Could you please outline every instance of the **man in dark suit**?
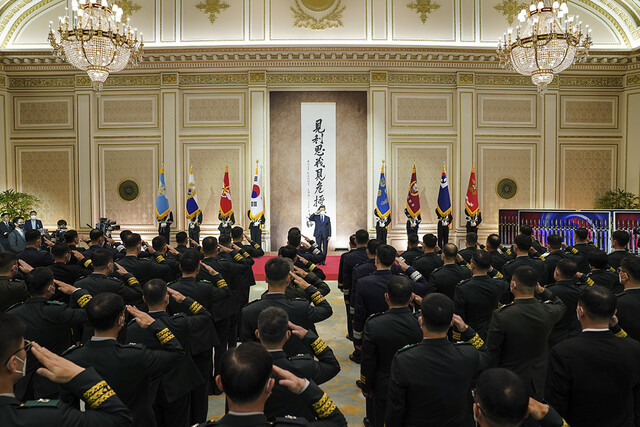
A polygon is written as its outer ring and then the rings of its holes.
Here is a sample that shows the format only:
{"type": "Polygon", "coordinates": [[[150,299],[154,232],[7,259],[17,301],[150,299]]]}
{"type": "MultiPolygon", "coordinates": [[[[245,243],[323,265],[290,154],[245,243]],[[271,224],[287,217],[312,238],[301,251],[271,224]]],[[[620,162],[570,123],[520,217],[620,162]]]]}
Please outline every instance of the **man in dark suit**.
{"type": "Polygon", "coordinates": [[[622,283],[625,290],[617,296],[617,316],[621,326],[633,339],[640,340],[640,316],[637,314],[640,313],[640,258],[630,256],[623,259],[621,262],[618,274],[620,283],[622,283]]]}
{"type": "Polygon", "coordinates": [[[347,338],[353,341],[353,309],[350,304],[350,295],[352,284],[353,269],[359,264],[365,262],[368,258],[366,250],[369,239],[369,234],[365,229],[361,229],[355,232],[355,248],[351,251],[344,255],[341,272],[339,272],[338,281],[338,289],[343,292],[346,311],[347,329],[347,338]]]}
{"type": "Polygon", "coordinates": [[[564,341],[552,348],[549,361],[545,399],[573,426],[626,426],[637,425],[640,421],[638,407],[640,403],[640,343],[633,339],[616,337],[609,327],[615,321],[616,297],[606,288],[594,286],[581,291],[576,311],[583,331],[576,337],[564,341]]]}
{"type": "Polygon", "coordinates": [[[37,230],[41,232],[42,232],[43,228],[43,226],[42,222],[38,219],[37,218],[37,212],[33,210],[30,213],[29,219],[25,222],[25,231],[33,230],[37,230]]]}
{"type": "MultiPolygon", "coordinates": [[[[71,251],[67,243],[56,243],[51,249],[51,253],[54,258],[54,264],[49,267],[53,273],[56,280],[69,284],[73,284],[81,278],[91,274],[93,270],[92,261],[83,257],[78,251],[71,251]],[[81,262],[79,263],[70,263],[71,257],[81,262]]],[[[57,290],[53,298],[55,300],[65,302],[69,301],[68,297],[63,293],[57,290]]]]}
{"type": "Polygon", "coordinates": [[[25,238],[26,246],[24,250],[18,255],[18,259],[22,260],[34,268],[38,267],[51,266],[54,262],[54,258],[50,252],[40,249],[42,242],[42,236],[38,230],[30,230],[25,232],[25,238]]]}
{"type": "MultiPolygon", "coordinates": [[[[15,254],[10,251],[0,252],[0,312],[3,312],[15,304],[24,302],[29,296],[25,282],[23,280],[13,279],[18,272],[18,262],[15,254]]],[[[28,268],[30,272],[30,267],[26,267],[28,268]]]]}
{"type": "Polygon", "coordinates": [[[437,237],[429,232],[423,236],[423,254],[414,258],[413,263],[410,265],[420,272],[424,277],[428,279],[433,271],[437,268],[441,267],[444,263],[442,259],[436,251],[437,241],[437,237]]]}
{"type": "Polygon", "coordinates": [[[14,227],[13,223],[11,222],[10,217],[8,213],[2,213],[2,220],[0,223],[0,246],[5,250],[9,250],[9,245],[8,236],[11,231],[13,231],[14,227]]]}
{"type": "Polygon", "coordinates": [[[538,273],[537,280],[543,286],[547,284],[546,282],[547,276],[546,264],[541,260],[532,258],[529,254],[531,247],[531,238],[521,234],[516,236],[513,248],[516,254],[516,258],[503,265],[502,272],[506,281],[510,284],[513,273],[516,269],[522,266],[530,266],[538,273]]]}
{"type": "Polygon", "coordinates": [[[330,216],[326,215],[326,209],[324,205],[321,205],[316,212],[310,215],[309,220],[310,221],[314,222],[315,226],[314,231],[314,236],[321,250],[326,257],[327,254],[329,241],[332,233],[330,216]]]}
{"type": "Polygon", "coordinates": [[[13,221],[14,225],[14,229],[7,235],[9,245],[8,250],[10,250],[17,254],[21,252],[26,248],[25,233],[25,225],[23,217],[16,217],[13,221]]]}
{"type": "Polygon", "coordinates": [[[437,292],[443,293],[453,300],[458,285],[461,281],[472,277],[472,272],[465,261],[458,255],[457,246],[452,243],[448,243],[443,246],[442,252],[443,266],[435,269],[431,274],[429,281],[435,288],[437,292]]]}

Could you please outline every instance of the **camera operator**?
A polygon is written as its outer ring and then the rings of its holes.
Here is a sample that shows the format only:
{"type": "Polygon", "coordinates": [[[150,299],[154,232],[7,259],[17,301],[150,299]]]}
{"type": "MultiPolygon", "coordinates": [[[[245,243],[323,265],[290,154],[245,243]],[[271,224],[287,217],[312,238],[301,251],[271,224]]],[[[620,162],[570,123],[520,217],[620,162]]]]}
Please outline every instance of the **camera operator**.
{"type": "Polygon", "coordinates": [[[109,237],[100,229],[96,228],[90,232],[90,241],[89,248],[81,254],[86,258],[91,258],[92,254],[97,250],[101,248],[105,248],[112,252],[114,260],[122,259],[124,255],[110,245],[107,245],[106,242],[115,243],[115,241],[109,237]]]}

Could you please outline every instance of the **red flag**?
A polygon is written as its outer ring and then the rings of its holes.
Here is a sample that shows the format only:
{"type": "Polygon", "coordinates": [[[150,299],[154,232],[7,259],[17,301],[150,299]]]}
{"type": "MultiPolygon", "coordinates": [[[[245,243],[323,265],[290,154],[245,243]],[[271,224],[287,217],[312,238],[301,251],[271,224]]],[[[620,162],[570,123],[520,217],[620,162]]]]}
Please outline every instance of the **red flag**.
{"type": "Polygon", "coordinates": [[[229,179],[228,168],[228,164],[225,168],[225,172],[224,176],[223,185],[220,201],[220,214],[223,218],[227,218],[233,213],[231,195],[230,197],[229,179]]]}
{"type": "Polygon", "coordinates": [[[477,184],[474,165],[473,164],[471,172],[467,191],[465,199],[465,210],[467,215],[471,217],[475,217],[479,211],[479,206],[477,184]]]}
{"type": "Polygon", "coordinates": [[[416,218],[420,213],[420,205],[419,192],[417,184],[417,179],[416,170],[414,164],[411,179],[411,180],[406,203],[407,210],[411,218],[416,218]]]}

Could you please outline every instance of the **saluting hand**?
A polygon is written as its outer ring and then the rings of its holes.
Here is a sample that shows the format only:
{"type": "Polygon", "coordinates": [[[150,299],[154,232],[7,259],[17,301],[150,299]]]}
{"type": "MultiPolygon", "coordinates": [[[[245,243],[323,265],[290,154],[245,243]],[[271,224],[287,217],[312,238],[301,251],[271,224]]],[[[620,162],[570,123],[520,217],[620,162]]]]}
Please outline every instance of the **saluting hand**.
{"type": "Polygon", "coordinates": [[[273,364],[272,371],[276,376],[280,378],[279,384],[285,387],[290,391],[295,394],[300,394],[305,386],[307,380],[298,377],[294,375],[294,374],[273,364]]]}
{"type": "Polygon", "coordinates": [[[293,272],[290,272],[289,274],[294,283],[301,287],[303,289],[305,289],[309,287],[309,283],[308,283],[302,278],[293,272]]]}
{"type": "Polygon", "coordinates": [[[28,273],[33,270],[33,267],[31,266],[23,260],[19,259],[21,260],[18,260],[18,264],[21,271],[25,273],[28,273]]]}
{"type": "Polygon", "coordinates": [[[136,322],[141,328],[145,329],[153,323],[154,319],[147,313],[141,311],[135,307],[130,305],[126,305],[127,312],[133,316],[136,322]]]}
{"type": "Polygon", "coordinates": [[[310,248],[310,247],[309,243],[305,242],[306,241],[301,241],[301,245],[307,249],[310,248]]]}
{"type": "Polygon", "coordinates": [[[468,326],[460,316],[456,314],[454,314],[452,320],[453,326],[455,326],[458,331],[461,332],[465,332],[468,328],[468,326]]]}
{"type": "Polygon", "coordinates": [[[295,274],[299,275],[300,277],[305,278],[308,274],[308,272],[294,265],[293,267],[295,274]]]}
{"type": "Polygon", "coordinates": [[[309,264],[309,261],[303,257],[299,256],[301,255],[296,255],[296,258],[298,262],[299,260],[302,264],[307,265],[309,264]]]}
{"type": "Polygon", "coordinates": [[[167,288],[167,291],[174,300],[178,303],[182,303],[186,298],[184,295],[177,291],[173,289],[169,288],[167,288]]]}
{"type": "Polygon", "coordinates": [[[125,268],[120,265],[116,263],[114,263],[116,273],[122,276],[123,275],[128,274],[128,272],[125,268]]]}
{"type": "Polygon", "coordinates": [[[37,373],[56,383],[66,383],[85,370],[85,369],[39,345],[35,342],[31,342],[31,352],[44,367],[38,368],[37,373]]]}
{"type": "Polygon", "coordinates": [[[409,267],[404,260],[399,257],[396,257],[396,261],[399,266],[400,266],[403,271],[406,271],[408,268],[409,267]]]}
{"type": "Polygon", "coordinates": [[[308,332],[308,330],[289,321],[288,323],[289,327],[291,330],[293,335],[294,335],[300,339],[303,339],[304,337],[308,332]]]}
{"type": "Polygon", "coordinates": [[[180,253],[177,250],[170,245],[167,244],[167,247],[168,251],[174,255],[178,255],[180,253]]]}
{"type": "Polygon", "coordinates": [[[208,265],[202,261],[200,261],[200,265],[211,275],[214,276],[219,273],[212,267],[208,265]]]}
{"type": "Polygon", "coordinates": [[[218,249],[226,253],[230,253],[232,250],[232,249],[222,245],[218,245],[218,249]]]}
{"type": "Polygon", "coordinates": [[[61,292],[67,295],[71,295],[77,288],[76,287],[63,282],[58,280],[53,280],[54,283],[58,288],[61,292]]]}
{"type": "Polygon", "coordinates": [[[76,250],[72,250],[71,252],[75,259],[79,261],[83,259],[85,259],[84,258],[80,252],[76,250]]]}

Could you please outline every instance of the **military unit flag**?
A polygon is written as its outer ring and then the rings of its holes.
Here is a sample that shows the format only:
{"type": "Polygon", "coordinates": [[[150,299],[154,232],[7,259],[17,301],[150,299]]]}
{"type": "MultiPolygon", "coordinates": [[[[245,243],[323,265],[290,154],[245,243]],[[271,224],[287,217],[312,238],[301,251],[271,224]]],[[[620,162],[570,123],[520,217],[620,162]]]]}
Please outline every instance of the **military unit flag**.
{"type": "Polygon", "coordinates": [[[249,216],[252,221],[259,220],[264,214],[264,208],[262,191],[261,186],[261,174],[258,166],[258,162],[256,160],[256,166],[255,173],[253,177],[253,182],[251,194],[250,209],[249,216]]]}
{"type": "Polygon", "coordinates": [[[193,172],[193,165],[190,166],[190,171],[187,190],[186,209],[186,216],[189,220],[195,217],[200,213],[197,197],[196,187],[193,172]]]}
{"type": "Polygon", "coordinates": [[[220,201],[220,216],[225,219],[229,217],[233,213],[231,196],[230,193],[229,181],[228,164],[225,167],[225,172],[223,180],[223,184],[220,201]]]}
{"type": "Polygon", "coordinates": [[[166,196],[166,188],[164,174],[164,165],[162,164],[159,181],[158,194],[156,201],[156,214],[158,219],[161,220],[165,218],[169,214],[170,210],[169,206],[169,202],[166,196]]]}
{"type": "Polygon", "coordinates": [[[478,191],[474,165],[472,165],[472,169],[470,175],[468,187],[465,199],[465,210],[467,215],[472,218],[476,217],[479,211],[478,191]]]}
{"type": "Polygon", "coordinates": [[[378,193],[377,194],[375,210],[375,215],[381,218],[387,218],[390,214],[390,207],[387,190],[386,182],[384,164],[384,160],[383,162],[380,177],[378,193]]]}
{"type": "Polygon", "coordinates": [[[415,165],[414,163],[411,178],[410,185],[407,197],[406,207],[409,214],[414,219],[420,215],[420,202],[419,191],[417,183],[417,178],[415,165]]]}
{"type": "Polygon", "coordinates": [[[445,167],[445,165],[443,162],[443,167],[438,197],[436,210],[438,214],[442,217],[447,217],[451,213],[452,207],[445,167]]]}

